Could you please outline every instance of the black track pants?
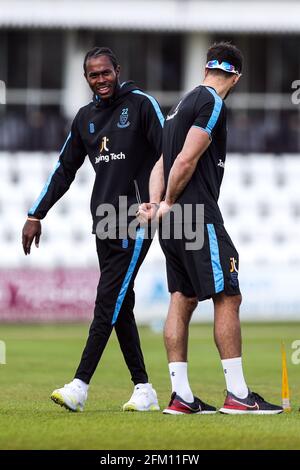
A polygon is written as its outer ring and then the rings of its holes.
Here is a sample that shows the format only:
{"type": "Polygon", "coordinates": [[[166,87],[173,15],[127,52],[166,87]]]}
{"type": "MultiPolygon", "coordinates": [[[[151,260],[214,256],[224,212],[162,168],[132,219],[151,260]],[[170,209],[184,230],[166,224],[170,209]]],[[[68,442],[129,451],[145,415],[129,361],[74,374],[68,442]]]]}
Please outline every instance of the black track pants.
{"type": "Polygon", "coordinates": [[[151,239],[144,239],[143,229],[138,229],[136,240],[130,239],[126,240],[112,239],[100,240],[96,237],[97,250],[101,273],[98,286],[94,314],[94,318],[90,327],[88,339],[78,368],[74,377],[81,379],[84,383],[89,383],[102,355],[114,326],[125,361],[131,374],[131,378],[134,384],[148,382],[148,377],[146,371],[137,328],[133,312],[135,301],[134,288],[134,280],[141,264],[146,255],[151,243],[151,239]]]}

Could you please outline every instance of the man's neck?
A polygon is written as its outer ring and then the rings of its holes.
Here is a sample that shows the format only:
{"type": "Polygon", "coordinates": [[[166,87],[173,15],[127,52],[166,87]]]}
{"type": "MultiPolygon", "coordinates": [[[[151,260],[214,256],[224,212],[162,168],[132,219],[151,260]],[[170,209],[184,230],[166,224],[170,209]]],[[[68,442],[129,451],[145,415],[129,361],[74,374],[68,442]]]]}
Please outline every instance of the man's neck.
{"type": "Polygon", "coordinates": [[[215,77],[206,77],[203,82],[202,85],[214,88],[218,95],[223,99],[226,97],[230,88],[226,82],[221,78],[215,77]]]}

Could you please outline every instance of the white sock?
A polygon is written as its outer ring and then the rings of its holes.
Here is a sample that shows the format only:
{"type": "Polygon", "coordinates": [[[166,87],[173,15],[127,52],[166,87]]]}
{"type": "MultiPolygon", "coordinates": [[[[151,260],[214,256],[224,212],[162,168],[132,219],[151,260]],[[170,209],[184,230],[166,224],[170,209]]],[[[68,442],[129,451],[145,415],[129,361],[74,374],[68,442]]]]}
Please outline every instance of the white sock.
{"type": "Polygon", "coordinates": [[[248,393],[248,388],[245,381],[243,373],[242,362],[242,357],[237,357],[233,358],[221,360],[225,377],[226,385],[228,391],[232,393],[239,398],[243,399],[247,397],[248,393]]]}
{"type": "Polygon", "coordinates": [[[175,391],[177,395],[178,395],[184,400],[190,403],[194,402],[194,397],[189,384],[187,372],[187,362],[170,362],[169,365],[169,369],[172,386],[172,393],[175,391]]]}
{"type": "Polygon", "coordinates": [[[80,379],[74,378],[76,379],[73,379],[72,383],[80,388],[85,392],[87,392],[89,385],[84,382],[80,379]]]}

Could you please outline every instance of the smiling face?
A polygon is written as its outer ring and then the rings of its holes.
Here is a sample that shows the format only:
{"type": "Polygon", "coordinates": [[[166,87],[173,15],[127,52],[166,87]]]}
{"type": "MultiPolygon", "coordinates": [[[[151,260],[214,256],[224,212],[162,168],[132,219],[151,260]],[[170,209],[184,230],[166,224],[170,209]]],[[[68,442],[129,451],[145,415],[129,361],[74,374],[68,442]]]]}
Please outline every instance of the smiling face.
{"type": "Polygon", "coordinates": [[[90,87],[94,94],[98,95],[102,99],[109,99],[114,93],[116,86],[118,82],[120,72],[120,68],[118,65],[115,69],[109,57],[105,55],[98,55],[100,56],[92,57],[86,61],[86,71],[85,76],[88,83],[90,87]]]}

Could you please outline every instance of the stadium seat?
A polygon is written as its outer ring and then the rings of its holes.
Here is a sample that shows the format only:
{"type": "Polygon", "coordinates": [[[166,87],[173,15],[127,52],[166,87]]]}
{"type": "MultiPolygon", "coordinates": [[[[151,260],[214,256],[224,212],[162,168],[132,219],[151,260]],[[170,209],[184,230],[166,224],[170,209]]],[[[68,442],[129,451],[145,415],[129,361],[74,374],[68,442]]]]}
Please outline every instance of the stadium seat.
{"type": "MultiPolygon", "coordinates": [[[[62,199],[53,207],[42,224],[43,233],[38,253],[33,249],[30,257],[25,257],[21,248],[21,231],[28,210],[38,196],[52,171],[58,158],[58,153],[33,153],[19,152],[12,154],[3,151],[0,155],[0,168],[2,179],[0,190],[0,206],[1,228],[0,234],[2,265],[9,267],[31,266],[48,267],[62,266],[70,267],[97,266],[94,237],[91,233],[92,223],[89,205],[95,174],[87,158],[77,174],[75,181],[62,199]]],[[[300,157],[286,155],[279,157],[262,154],[245,155],[227,155],[226,168],[220,195],[220,205],[224,218],[226,228],[239,251],[243,265],[279,262],[286,266],[300,262],[298,244],[300,229],[300,157]]],[[[146,260],[150,263],[163,263],[164,259],[156,236],[146,260]]]]}

